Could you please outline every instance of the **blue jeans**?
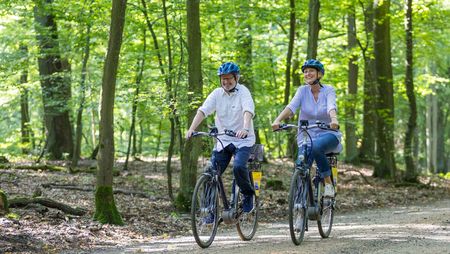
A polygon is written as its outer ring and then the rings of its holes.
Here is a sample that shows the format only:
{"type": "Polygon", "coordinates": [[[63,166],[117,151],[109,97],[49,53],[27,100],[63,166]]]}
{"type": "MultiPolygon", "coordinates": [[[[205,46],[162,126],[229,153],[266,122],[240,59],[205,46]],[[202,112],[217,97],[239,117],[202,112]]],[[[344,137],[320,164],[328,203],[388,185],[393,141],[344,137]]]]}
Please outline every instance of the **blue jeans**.
{"type": "Polygon", "coordinates": [[[236,182],[239,187],[244,195],[250,195],[254,194],[253,186],[250,182],[249,176],[249,172],[247,166],[247,162],[249,158],[251,149],[252,148],[248,147],[237,148],[232,144],[230,144],[221,151],[220,152],[214,151],[211,158],[211,162],[214,166],[217,163],[220,169],[220,174],[223,174],[231,159],[234,154],[235,158],[233,164],[233,171],[236,182]]]}
{"type": "MultiPolygon", "coordinates": [[[[311,155],[307,161],[309,168],[315,159],[317,166],[320,173],[321,178],[327,177],[331,175],[331,170],[330,165],[326,156],[327,153],[331,153],[336,149],[339,144],[339,140],[332,134],[324,134],[318,138],[313,141],[313,145],[311,155]]],[[[299,154],[303,154],[304,150],[303,145],[299,149],[299,154]]],[[[301,164],[301,162],[297,160],[296,165],[301,164]]],[[[310,152],[311,147],[308,146],[308,153],[310,152]]]]}

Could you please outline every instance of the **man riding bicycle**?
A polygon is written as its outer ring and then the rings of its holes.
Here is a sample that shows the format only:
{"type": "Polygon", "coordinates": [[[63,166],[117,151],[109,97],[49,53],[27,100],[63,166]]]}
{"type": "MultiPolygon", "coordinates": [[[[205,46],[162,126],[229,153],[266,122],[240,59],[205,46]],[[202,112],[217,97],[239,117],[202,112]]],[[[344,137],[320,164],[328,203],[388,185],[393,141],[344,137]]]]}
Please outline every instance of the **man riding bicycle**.
{"type": "MultiPolygon", "coordinates": [[[[218,165],[222,174],[228,165],[233,155],[235,156],[233,167],[233,173],[237,183],[244,197],[243,202],[243,212],[248,213],[252,211],[254,190],[249,178],[249,173],[247,167],[247,162],[250,156],[251,148],[255,143],[255,137],[252,119],[254,115],[254,103],[250,91],[243,85],[238,83],[240,75],[240,68],[235,63],[227,62],[220,66],[217,73],[220,79],[221,88],[217,88],[209,94],[207,98],[197,112],[186,135],[186,139],[190,138],[195,130],[205,118],[215,112],[215,125],[220,133],[226,130],[232,130],[236,132],[236,137],[224,136],[221,139],[223,146],[217,142],[212,154],[211,161],[212,165],[218,165]]],[[[207,223],[213,223],[214,219],[212,214],[212,218],[208,218],[207,223]]]]}
{"type": "MultiPolygon", "coordinates": [[[[296,93],[291,101],[275,120],[272,124],[273,131],[279,128],[281,121],[290,117],[300,108],[299,121],[304,120],[309,120],[311,125],[317,121],[329,124],[332,129],[338,129],[339,126],[337,118],[336,92],[332,86],[322,84],[320,81],[324,75],[325,71],[323,64],[319,61],[314,59],[308,59],[303,65],[301,69],[304,74],[305,85],[298,88],[296,93]]],[[[318,128],[310,131],[311,137],[314,145],[312,148],[312,157],[316,162],[318,168],[325,183],[324,197],[334,197],[335,193],[330,177],[331,173],[331,168],[326,156],[327,153],[342,151],[341,138],[342,134],[338,131],[331,131],[318,128]]],[[[301,147],[302,137],[298,135],[298,146],[301,147]]],[[[307,163],[312,164],[312,160],[307,163]]]]}

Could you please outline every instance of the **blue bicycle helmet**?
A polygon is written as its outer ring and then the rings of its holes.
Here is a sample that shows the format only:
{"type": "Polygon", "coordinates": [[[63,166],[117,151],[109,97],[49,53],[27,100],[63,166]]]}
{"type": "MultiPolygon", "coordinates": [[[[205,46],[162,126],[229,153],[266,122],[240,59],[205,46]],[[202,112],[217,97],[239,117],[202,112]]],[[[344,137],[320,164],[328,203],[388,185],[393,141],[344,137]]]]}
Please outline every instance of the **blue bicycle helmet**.
{"type": "Polygon", "coordinates": [[[220,76],[226,74],[230,74],[230,73],[235,75],[239,75],[240,71],[240,70],[239,66],[232,62],[224,62],[219,68],[217,72],[217,75],[220,76]]]}
{"type": "Polygon", "coordinates": [[[324,75],[325,71],[324,66],[320,61],[314,59],[310,59],[306,61],[305,61],[302,67],[301,68],[303,73],[305,68],[313,68],[320,72],[324,75]]]}

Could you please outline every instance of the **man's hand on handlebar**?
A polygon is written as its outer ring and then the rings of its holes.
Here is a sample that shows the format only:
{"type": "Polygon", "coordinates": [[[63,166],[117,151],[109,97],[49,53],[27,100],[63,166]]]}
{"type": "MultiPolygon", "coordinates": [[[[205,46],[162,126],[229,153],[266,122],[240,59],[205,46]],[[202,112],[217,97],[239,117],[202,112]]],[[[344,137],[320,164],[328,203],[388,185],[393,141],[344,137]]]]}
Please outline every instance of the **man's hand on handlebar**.
{"type": "Polygon", "coordinates": [[[239,130],[235,135],[237,137],[243,139],[247,137],[249,133],[250,132],[246,129],[241,129],[243,130],[239,130]]]}

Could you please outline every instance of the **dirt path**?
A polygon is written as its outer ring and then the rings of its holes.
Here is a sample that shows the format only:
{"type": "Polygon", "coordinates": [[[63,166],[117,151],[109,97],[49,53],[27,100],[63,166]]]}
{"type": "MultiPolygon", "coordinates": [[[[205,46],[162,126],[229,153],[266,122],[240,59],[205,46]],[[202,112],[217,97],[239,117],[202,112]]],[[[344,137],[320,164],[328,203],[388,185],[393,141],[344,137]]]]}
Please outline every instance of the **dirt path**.
{"type": "Polygon", "coordinates": [[[208,249],[203,250],[197,246],[192,236],[161,240],[155,240],[150,242],[117,248],[109,248],[95,251],[98,253],[217,253],[326,253],[427,253],[450,253],[450,200],[446,199],[432,204],[382,209],[375,209],[357,213],[349,213],[336,216],[331,236],[327,239],[320,239],[315,221],[310,224],[310,231],[306,232],[304,241],[301,246],[296,246],[291,242],[287,222],[268,224],[261,224],[255,237],[252,241],[246,242],[241,241],[233,227],[222,225],[213,244],[208,249]]]}

